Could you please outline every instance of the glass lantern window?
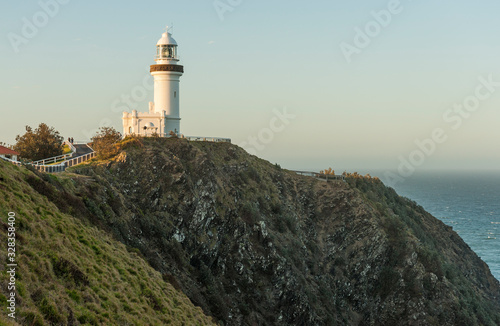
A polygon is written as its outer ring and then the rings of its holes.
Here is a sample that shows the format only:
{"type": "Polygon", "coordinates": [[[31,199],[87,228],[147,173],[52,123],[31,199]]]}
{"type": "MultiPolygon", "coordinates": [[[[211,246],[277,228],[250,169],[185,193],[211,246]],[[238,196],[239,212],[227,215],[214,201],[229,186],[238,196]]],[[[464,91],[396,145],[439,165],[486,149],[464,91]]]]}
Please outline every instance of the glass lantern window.
{"type": "Polygon", "coordinates": [[[174,45],[162,45],[157,48],[157,56],[160,58],[172,59],[176,59],[177,57],[177,47],[174,45]]]}

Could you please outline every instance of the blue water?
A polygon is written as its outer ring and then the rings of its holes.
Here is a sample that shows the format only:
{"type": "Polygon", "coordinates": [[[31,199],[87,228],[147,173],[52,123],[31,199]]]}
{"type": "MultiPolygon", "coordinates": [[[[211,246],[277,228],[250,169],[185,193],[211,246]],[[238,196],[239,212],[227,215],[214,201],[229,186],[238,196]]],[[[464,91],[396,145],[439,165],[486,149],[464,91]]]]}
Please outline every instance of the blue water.
{"type": "Polygon", "coordinates": [[[500,279],[500,172],[491,173],[481,172],[472,173],[456,172],[426,172],[413,175],[401,183],[395,185],[394,187],[398,194],[414,200],[432,214],[454,229],[464,240],[489,266],[492,273],[496,278],[500,279]]]}

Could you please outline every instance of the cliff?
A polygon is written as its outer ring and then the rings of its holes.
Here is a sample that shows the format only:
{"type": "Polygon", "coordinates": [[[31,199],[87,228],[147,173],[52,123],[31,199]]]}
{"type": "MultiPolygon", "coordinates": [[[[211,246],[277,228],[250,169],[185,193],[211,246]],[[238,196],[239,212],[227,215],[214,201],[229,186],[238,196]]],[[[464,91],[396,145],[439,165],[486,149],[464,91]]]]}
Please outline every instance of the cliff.
{"type": "Polygon", "coordinates": [[[215,325],[210,318],[204,315],[200,308],[195,307],[186,296],[161,278],[161,274],[149,265],[138,252],[113,239],[110,235],[85,221],[77,219],[61,211],[54,203],[62,207],[70,207],[73,212],[79,209],[78,202],[66,193],[61,193],[52,186],[51,182],[65,182],[65,186],[71,188],[71,179],[59,178],[52,175],[40,175],[44,180],[25,168],[19,168],[0,159],[0,231],[2,242],[0,253],[0,300],[1,304],[0,325],[182,325],[215,325]],[[14,261],[17,265],[12,275],[5,273],[12,268],[7,268],[7,235],[13,231],[11,227],[15,228],[15,254],[14,261]],[[11,293],[15,293],[15,319],[7,316],[14,310],[6,310],[11,293]],[[9,212],[15,213],[15,221],[9,226],[9,212]],[[13,283],[16,289],[9,288],[13,283]]]}
{"type": "Polygon", "coordinates": [[[225,325],[500,325],[500,286],[487,267],[452,229],[430,215],[415,203],[399,196],[376,179],[352,175],[346,181],[326,182],[298,175],[250,155],[232,144],[192,142],[178,139],[152,139],[127,139],[120,144],[121,152],[110,160],[92,162],[73,168],[70,173],[55,177],[28,179],[31,186],[49,199],[61,212],[75,216],[84,223],[90,223],[131,248],[135,248],[164,279],[187,295],[193,303],[225,325]]]}

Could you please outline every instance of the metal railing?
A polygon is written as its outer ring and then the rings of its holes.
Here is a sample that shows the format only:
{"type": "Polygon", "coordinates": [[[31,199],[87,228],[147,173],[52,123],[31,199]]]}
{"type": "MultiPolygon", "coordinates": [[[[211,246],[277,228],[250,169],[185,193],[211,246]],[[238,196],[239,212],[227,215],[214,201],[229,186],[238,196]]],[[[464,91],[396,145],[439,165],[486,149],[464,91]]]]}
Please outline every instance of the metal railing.
{"type": "Polygon", "coordinates": [[[67,167],[70,167],[75,165],[80,164],[95,157],[96,157],[96,152],[91,152],[93,153],[90,153],[65,161],[67,167]]]}
{"type": "Polygon", "coordinates": [[[330,180],[338,180],[345,181],[345,176],[343,175],[336,175],[324,174],[315,172],[305,171],[298,171],[290,170],[293,172],[300,175],[313,177],[319,179],[324,180],[328,182],[330,180]]]}
{"type": "Polygon", "coordinates": [[[97,153],[93,152],[92,152],[87,154],[70,159],[67,160],[59,164],[55,165],[37,165],[29,164],[39,171],[43,172],[52,173],[65,172],[66,168],[74,166],[82,163],[95,157],[97,153]]]}
{"type": "Polygon", "coordinates": [[[41,172],[51,173],[55,173],[64,172],[66,168],[66,165],[64,161],[63,163],[55,165],[32,165],[35,169],[41,172]]]}
{"type": "Polygon", "coordinates": [[[64,161],[73,156],[73,153],[67,153],[69,154],[65,154],[49,158],[41,160],[30,162],[30,164],[35,165],[47,165],[47,163],[56,163],[59,161],[63,162],[64,161]]]}
{"type": "Polygon", "coordinates": [[[231,143],[231,139],[227,138],[211,137],[206,137],[190,136],[186,136],[182,135],[181,139],[186,139],[189,141],[195,141],[214,142],[220,142],[231,143]]]}
{"type": "MultiPolygon", "coordinates": [[[[189,141],[194,141],[215,142],[220,142],[231,143],[231,139],[229,138],[214,137],[198,136],[186,136],[182,134],[177,134],[173,136],[172,134],[160,133],[154,133],[150,134],[145,134],[147,135],[139,134],[130,134],[132,135],[142,137],[148,137],[152,138],[156,137],[165,138],[172,138],[176,137],[180,139],[185,139],[189,141]]],[[[128,136],[127,134],[125,137],[128,136]]]]}
{"type": "Polygon", "coordinates": [[[92,142],[89,140],[77,140],[72,143],[74,144],[87,144],[87,145],[92,142]]]}
{"type": "MultiPolygon", "coordinates": [[[[45,161],[49,161],[55,158],[51,158],[34,162],[25,162],[15,161],[11,159],[1,156],[0,157],[2,159],[18,166],[31,166],[37,170],[37,171],[49,173],[55,173],[64,172],[67,167],[76,166],[74,165],[80,164],[97,156],[95,152],[92,152],[87,154],[73,158],[64,160],[59,164],[55,164],[51,165],[41,164],[41,162],[45,161]]],[[[70,158],[70,154],[66,154],[57,157],[69,156],[70,158]]]]}
{"type": "Polygon", "coordinates": [[[60,164],[54,165],[44,165],[29,163],[24,163],[19,161],[15,161],[7,158],[5,157],[0,157],[1,158],[18,166],[31,166],[37,170],[38,171],[50,173],[62,172],[66,169],[66,165],[64,162],[60,164]]]}

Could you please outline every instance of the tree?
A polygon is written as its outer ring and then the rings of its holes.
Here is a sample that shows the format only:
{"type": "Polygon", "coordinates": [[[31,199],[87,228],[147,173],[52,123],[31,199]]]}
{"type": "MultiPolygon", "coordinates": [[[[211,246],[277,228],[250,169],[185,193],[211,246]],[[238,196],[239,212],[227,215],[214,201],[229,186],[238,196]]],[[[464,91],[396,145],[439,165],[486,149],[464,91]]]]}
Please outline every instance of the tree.
{"type": "Polygon", "coordinates": [[[99,159],[106,159],[112,157],[118,153],[118,148],[115,144],[121,140],[122,136],[120,132],[111,127],[101,127],[94,137],[92,137],[93,148],[96,152],[99,159]]]}
{"type": "Polygon", "coordinates": [[[62,155],[63,149],[63,137],[52,127],[50,127],[44,123],[40,123],[37,129],[33,130],[30,126],[26,126],[26,132],[23,136],[17,135],[16,138],[16,143],[14,146],[14,150],[20,153],[20,157],[34,161],[52,157],[62,155]]]}

